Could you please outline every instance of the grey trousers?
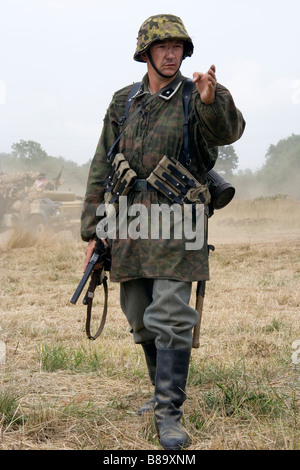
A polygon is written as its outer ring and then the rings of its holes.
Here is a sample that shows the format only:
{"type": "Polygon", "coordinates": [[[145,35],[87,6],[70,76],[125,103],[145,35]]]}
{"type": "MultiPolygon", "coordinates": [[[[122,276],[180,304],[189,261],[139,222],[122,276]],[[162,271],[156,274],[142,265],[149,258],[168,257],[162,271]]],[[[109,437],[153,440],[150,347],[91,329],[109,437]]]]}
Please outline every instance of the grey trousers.
{"type": "Polygon", "coordinates": [[[120,295],[121,307],[131,327],[135,343],[142,343],[154,341],[158,349],[173,349],[190,350],[192,347],[192,341],[193,327],[197,324],[199,317],[198,312],[189,305],[192,283],[179,281],[141,278],[124,282],[120,286],[120,295]]]}

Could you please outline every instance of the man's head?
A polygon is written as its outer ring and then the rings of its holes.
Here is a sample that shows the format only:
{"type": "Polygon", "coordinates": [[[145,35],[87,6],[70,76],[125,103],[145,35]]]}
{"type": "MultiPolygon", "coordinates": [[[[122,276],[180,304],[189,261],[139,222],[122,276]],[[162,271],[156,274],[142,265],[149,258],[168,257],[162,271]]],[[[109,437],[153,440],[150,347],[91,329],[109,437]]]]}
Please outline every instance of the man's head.
{"type": "Polygon", "coordinates": [[[183,59],[184,49],[184,41],[179,39],[166,39],[162,41],[156,41],[150,45],[149,49],[145,52],[141,53],[141,57],[148,65],[148,72],[150,71],[149,67],[151,67],[162,77],[167,79],[172,77],[176,75],[181,65],[183,59]]]}
{"type": "Polygon", "coordinates": [[[182,60],[189,56],[191,56],[194,48],[193,43],[186,30],[182,21],[179,17],[172,15],[162,14],[160,15],[152,16],[145,21],[140,28],[137,40],[137,47],[134,56],[134,60],[141,62],[145,62],[145,54],[149,55],[150,49],[153,44],[168,40],[168,41],[173,40],[181,41],[183,46],[182,60]]]}

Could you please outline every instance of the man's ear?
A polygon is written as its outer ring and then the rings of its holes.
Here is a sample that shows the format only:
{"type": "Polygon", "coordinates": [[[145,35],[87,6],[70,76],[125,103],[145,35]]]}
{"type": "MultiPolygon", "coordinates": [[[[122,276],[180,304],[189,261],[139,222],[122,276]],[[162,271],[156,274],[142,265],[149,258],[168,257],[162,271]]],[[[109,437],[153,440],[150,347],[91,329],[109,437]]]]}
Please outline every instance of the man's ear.
{"type": "Polygon", "coordinates": [[[148,60],[148,57],[146,53],[144,52],[145,53],[141,53],[140,56],[143,60],[145,62],[149,61],[148,60]]]}

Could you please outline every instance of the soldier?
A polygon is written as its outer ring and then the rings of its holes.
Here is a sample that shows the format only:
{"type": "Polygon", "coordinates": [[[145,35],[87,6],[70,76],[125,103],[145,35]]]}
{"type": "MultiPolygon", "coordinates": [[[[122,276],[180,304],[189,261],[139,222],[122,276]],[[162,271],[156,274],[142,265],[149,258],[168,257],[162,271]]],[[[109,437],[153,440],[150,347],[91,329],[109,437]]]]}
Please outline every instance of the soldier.
{"type": "Polygon", "coordinates": [[[39,173],[39,174],[36,180],[33,185],[33,188],[39,191],[45,190],[44,189],[44,187],[46,183],[46,177],[45,173],[39,173]]]}
{"type": "MultiPolygon", "coordinates": [[[[177,449],[189,447],[191,441],[181,422],[182,411],[181,407],[186,397],[185,393],[192,343],[192,331],[198,320],[198,312],[189,305],[192,282],[209,279],[208,252],[205,236],[203,246],[195,250],[187,250],[185,237],[154,238],[146,237],[114,238],[108,241],[111,247],[112,262],[110,277],[112,282],[120,282],[120,292],[121,306],[128,320],[135,343],[142,344],[151,382],[155,387],[153,398],[139,410],[139,414],[152,409],[154,413],[161,446],[165,449],[177,449]]],[[[155,15],[146,20],[139,30],[134,60],[146,64],[147,72],[132,100],[127,123],[122,121],[126,101],[132,85],[125,87],[115,93],[106,113],[102,132],[90,169],[82,216],[81,238],[88,243],[85,262],[86,267],[94,249],[96,228],[100,218],[96,216],[97,207],[103,203],[104,189],[103,183],[111,171],[111,164],[107,157],[108,151],[121,133],[118,148],[137,175],[137,181],[127,196],[128,211],[135,203],[149,207],[173,203],[159,191],[155,190],[146,180],[165,154],[177,160],[181,159],[184,137],[183,123],[184,119],[182,95],[183,85],[186,79],[180,72],[181,62],[192,55],[194,46],[180,18],[172,15],[155,15]],[[129,119],[138,108],[135,116],[129,119]]],[[[190,155],[189,170],[202,185],[206,184],[205,173],[214,166],[217,156],[216,146],[228,145],[240,138],[244,130],[245,123],[241,113],[236,107],[229,91],[217,82],[214,64],[206,73],[194,72],[189,119],[190,155]]]]}

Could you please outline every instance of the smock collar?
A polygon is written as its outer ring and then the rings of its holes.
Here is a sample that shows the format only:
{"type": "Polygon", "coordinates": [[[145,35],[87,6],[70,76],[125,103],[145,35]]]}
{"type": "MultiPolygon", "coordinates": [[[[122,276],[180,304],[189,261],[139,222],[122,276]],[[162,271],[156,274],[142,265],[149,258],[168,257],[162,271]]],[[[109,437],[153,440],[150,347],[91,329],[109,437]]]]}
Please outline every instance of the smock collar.
{"type": "MultiPolygon", "coordinates": [[[[175,78],[170,84],[160,90],[162,91],[156,94],[161,98],[165,100],[169,100],[170,99],[176,94],[185,78],[179,71],[175,78]]],[[[151,94],[149,87],[149,83],[148,74],[146,74],[143,78],[141,85],[137,92],[132,98],[133,99],[141,97],[143,95],[147,94],[151,94]]]]}

